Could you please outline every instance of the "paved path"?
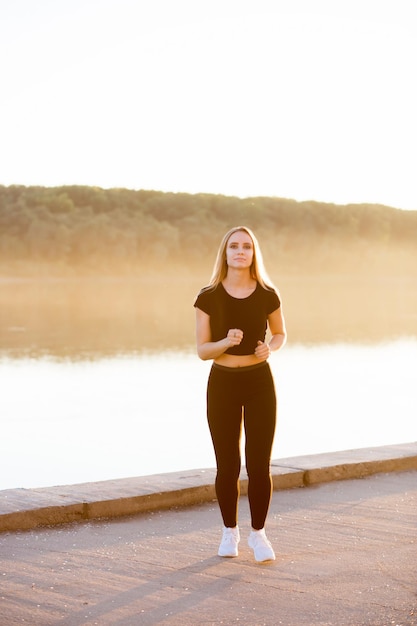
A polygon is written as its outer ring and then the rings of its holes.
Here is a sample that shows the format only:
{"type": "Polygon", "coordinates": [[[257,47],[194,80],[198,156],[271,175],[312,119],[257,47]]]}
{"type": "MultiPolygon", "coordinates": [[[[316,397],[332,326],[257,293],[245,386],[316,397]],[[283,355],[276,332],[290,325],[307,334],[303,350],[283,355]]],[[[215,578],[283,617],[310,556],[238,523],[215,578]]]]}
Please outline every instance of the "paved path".
{"type": "Polygon", "coordinates": [[[317,483],[303,488],[275,491],[266,529],[277,553],[277,560],[270,564],[258,565],[246,543],[250,523],[246,496],[241,497],[240,520],[242,539],[239,558],[223,559],[216,556],[221,525],[217,504],[211,501],[184,507],[150,511],[117,519],[95,520],[0,534],[0,625],[7,626],[24,623],[33,626],[142,626],[161,625],[196,626],[244,624],[248,626],[417,626],[417,469],[375,474],[362,479],[351,479],[317,483]]]}

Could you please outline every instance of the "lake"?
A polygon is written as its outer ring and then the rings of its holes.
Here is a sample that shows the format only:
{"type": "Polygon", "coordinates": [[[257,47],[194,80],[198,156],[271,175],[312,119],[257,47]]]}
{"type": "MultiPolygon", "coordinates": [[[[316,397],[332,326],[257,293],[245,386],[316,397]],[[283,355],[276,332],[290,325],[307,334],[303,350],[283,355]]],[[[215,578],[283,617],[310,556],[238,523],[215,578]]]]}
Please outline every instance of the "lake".
{"type": "MultiPolygon", "coordinates": [[[[193,303],[198,281],[183,281],[181,297],[173,298],[173,293],[163,284],[156,290],[143,281],[4,281],[0,288],[0,385],[0,417],[2,425],[0,448],[0,489],[61,485],[215,466],[205,415],[205,390],[210,363],[198,360],[193,345],[193,303]]],[[[296,278],[281,282],[289,333],[288,345],[270,359],[279,398],[278,424],[273,459],[347,449],[416,441],[417,403],[416,397],[417,335],[415,295],[408,285],[380,283],[369,285],[327,279],[303,281],[296,278]],[[384,297],[392,303],[383,307],[384,297]]]]}

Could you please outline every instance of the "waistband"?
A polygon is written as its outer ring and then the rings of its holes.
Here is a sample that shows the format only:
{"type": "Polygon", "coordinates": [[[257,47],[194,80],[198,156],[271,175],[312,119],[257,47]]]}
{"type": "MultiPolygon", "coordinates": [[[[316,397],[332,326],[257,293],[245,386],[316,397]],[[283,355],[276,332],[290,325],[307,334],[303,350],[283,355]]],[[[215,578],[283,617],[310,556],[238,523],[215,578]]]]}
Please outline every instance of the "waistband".
{"type": "Polygon", "coordinates": [[[247,366],[237,367],[229,367],[218,364],[213,362],[212,369],[230,373],[241,373],[263,368],[264,367],[269,367],[268,361],[262,361],[262,362],[255,364],[247,366]]]}

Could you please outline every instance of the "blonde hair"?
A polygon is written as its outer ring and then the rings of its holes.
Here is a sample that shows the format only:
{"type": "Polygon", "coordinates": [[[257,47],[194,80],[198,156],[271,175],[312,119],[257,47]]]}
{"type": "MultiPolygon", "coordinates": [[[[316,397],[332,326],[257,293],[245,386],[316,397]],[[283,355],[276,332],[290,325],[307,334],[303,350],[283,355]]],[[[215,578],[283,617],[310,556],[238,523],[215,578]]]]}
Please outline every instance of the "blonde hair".
{"type": "Polygon", "coordinates": [[[251,229],[245,226],[238,226],[229,230],[224,236],[219,247],[211,278],[207,289],[214,289],[223,281],[227,274],[228,268],[226,258],[226,251],[228,242],[231,236],[237,232],[245,232],[251,238],[253,245],[253,260],[250,269],[251,277],[260,283],[263,288],[277,291],[267,273],[265,268],[261,251],[258,241],[251,229]]]}

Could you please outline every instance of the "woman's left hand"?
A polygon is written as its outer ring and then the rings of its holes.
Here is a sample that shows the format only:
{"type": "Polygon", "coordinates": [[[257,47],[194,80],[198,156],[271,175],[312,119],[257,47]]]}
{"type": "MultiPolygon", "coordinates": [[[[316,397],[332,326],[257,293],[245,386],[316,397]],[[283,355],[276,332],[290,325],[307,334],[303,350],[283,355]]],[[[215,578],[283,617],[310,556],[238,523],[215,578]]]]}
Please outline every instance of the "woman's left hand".
{"type": "Polygon", "coordinates": [[[255,356],[260,360],[267,360],[271,354],[271,350],[268,344],[264,342],[260,341],[259,340],[256,348],[255,351],[255,356]]]}

